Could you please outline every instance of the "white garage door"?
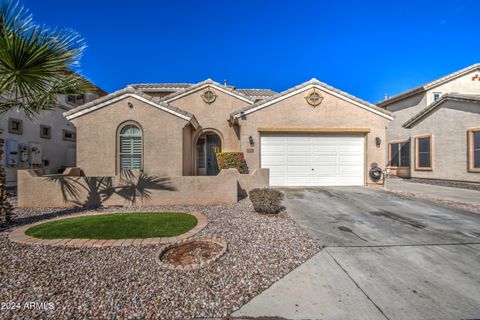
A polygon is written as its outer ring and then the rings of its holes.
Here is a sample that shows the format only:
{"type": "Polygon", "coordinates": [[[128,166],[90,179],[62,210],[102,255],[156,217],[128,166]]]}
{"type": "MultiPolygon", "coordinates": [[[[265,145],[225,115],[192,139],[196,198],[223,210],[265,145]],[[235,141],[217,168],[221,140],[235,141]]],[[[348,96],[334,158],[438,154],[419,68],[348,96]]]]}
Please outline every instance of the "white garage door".
{"type": "Polygon", "coordinates": [[[270,185],[275,186],[335,186],[364,185],[364,174],[365,170],[364,159],[364,137],[359,135],[336,135],[314,134],[261,134],[261,168],[270,168],[270,185]]]}

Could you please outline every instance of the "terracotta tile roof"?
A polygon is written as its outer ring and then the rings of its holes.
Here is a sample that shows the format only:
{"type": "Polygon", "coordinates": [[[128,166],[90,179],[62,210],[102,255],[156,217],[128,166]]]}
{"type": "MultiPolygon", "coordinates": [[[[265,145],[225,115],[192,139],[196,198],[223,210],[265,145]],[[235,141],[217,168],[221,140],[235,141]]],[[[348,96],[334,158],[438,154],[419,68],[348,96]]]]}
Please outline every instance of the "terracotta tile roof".
{"type": "Polygon", "coordinates": [[[181,115],[183,115],[189,118],[194,118],[193,114],[172,106],[164,102],[159,98],[153,97],[131,86],[127,86],[127,87],[87,103],[75,108],[68,111],[63,114],[64,116],[69,117],[85,110],[96,106],[100,104],[108,101],[126,94],[133,94],[141,97],[152,102],[157,105],[170,110],[181,115]]]}
{"type": "Polygon", "coordinates": [[[258,102],[252,105],[236,111],[231,113],[231,117],[239,117],[240,113],[244,113],[256,108],[294,92],[310,85],[315,85],[319,87],[324,88],[356,102],[360,104],[364,105],[377,111],[389,116],[394,116],[391,112],[377,106],[333,87],[314,78],[313,79],[274,95],[264,100],[258,102]]]}
{"type": "Polygon", "coordinates": [[[425,91],[433,88],[441,84],[475,70],[478,69],[480,70],[480,63],[477,63],[445,76],[437,79],[428,83],[421,85],[407,91],[394,96],[382,101],[378,102],[377,105],[381,107],[384,107],[392,103],[425,91]]]}
{"type": "MultiPolygon", "coordinates": [[[[166,91],[170,89],[176,92],[183,90],[185,90],[181,92],[189,91],[192,86],[197,87],[197,84],[185,83],[148,83],[144,84],[131,84],[131,86],[142,91],[149,92],[157,90],[166,91]]],[[[219,83],[211,81],[212,84],[223,87],[222,88],[231,90],[231,92],[236,92],[246,97],[251,98],[254,100],[263,99],[271,96],[277,93],[269,89],[258,89],[254,88],[250,89],[239,89],[233,86],[229,85],[222,85],[219,83]]],[[[165,100],[175,96],[172,92],[172,96],[164,97],[165,100]]],[[[205,84],[206,80],[200,83],[205,84]]]]}
{"type": "Polygon", "coordinates": [[[130,84],[129,86],[142,90],[143,89],[175,89],[175,90],[187,88],[193,85],[194,84],[188,83],[144,83],[142,84],[130,84]]]}
{"type": "Polygon", "coordinates": [[[236,91],[240,92],[246,96],[258,98],[264,97],[264,98],[273,96],[274,95],[278,93],[274,91],[269,89],[236,89],[236,91]]]}
{"type": "Polygon", "coordinates": [[[470,94],[448,93],[441,96],[440,99],[432,103],[428,106],[423,109],[403,124],[403,127],[408,128],[412,128],[416,124],[424,119],[432,112],[440,107],[444,102],[449,101],[460,101],[476,103],[480,103],[480,95],[470,94]]]}
{"type": "Polygon", "coordinates": [[[226,86],[214,81],[209,79],[203,81],[185,88],[166,96],[161,98],[164,101],[169,101],[183,95],[200,88],[206,85],[212,85],[222,89],[232,94],[242,98],[252,103],[254,99],[248,96],[231,86],[226,86]]]}

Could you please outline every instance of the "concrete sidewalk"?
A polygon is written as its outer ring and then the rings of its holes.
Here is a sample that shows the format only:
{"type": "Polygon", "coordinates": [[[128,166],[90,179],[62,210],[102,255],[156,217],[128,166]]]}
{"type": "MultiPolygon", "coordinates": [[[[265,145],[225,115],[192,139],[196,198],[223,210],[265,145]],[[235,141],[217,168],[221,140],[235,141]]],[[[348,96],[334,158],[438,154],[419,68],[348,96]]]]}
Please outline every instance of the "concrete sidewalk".
{"type": "Polygon", "coordinates": [[[374,320],[378,319],[390,320],[433,319],[439,320],[462,319],[479,319],[480,312],[479,276],[476,269],[480,263],[480,245],[442,245],[436,246],[368,247],[347,247],[327,248],[299,267],[249,302],[232,315],[240,319],[254,317],[278,317],[288,319],[323,319],[340,320],[363,319],[374,320]],[[446,261],[439,263],[438,256],[446,261]]]}
{"type": "Polygon", "coordinates": [[[465,189],[441,186],[434,185],[415,182],[411,182],[405,179],[393,178],[387,180],[386,187],[389,190],[410,193],[415,193],[419,195],[428,197],[464,203],[472,205],[480,205],[480,191],[465,189]]]}

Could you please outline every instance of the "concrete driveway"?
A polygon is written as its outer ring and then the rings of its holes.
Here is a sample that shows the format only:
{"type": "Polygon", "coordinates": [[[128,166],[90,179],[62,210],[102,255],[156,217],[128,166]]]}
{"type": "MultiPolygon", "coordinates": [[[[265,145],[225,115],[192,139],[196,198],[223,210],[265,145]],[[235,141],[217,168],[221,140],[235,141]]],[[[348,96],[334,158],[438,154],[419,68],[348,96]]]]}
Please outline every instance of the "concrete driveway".
{"type": "Polygon", "coordinates": [[[251,301],[233,315],[239,317],[257,317],[266,316],[294,319],[480,319],[480,215],[376,189],[360,187],[286,189],[285,205],[290,216],[325,247],[322,251],[251,301]]]}

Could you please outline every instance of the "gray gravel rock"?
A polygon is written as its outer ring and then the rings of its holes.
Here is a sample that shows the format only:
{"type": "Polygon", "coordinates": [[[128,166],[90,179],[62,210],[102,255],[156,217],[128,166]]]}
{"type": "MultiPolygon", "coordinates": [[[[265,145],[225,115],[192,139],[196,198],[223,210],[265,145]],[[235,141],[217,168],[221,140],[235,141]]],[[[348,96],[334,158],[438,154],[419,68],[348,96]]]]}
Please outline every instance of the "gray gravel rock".
{"type": "Polygon", "coordinates": [[[318,244],[291,219],[266,217],[255,213],[249,201],[244,200],[234,205],[202,206],[181,206],[111,209],[101,209],[107,211],[199,211],[207,216],[210,224],[196,236],[208,236],[223,239],[228,243],[228,252],[217,261],[203,269],[189,272],[179,272],[161,269],[155,262],[155,256],[160,246],[138,246],[99,248],[81,248],[22,245],[8,240],[8,234],[13,227],[57,216],[78,213],[79,210],[49,209],[16,209],[12,227],[0,232],[0,303],[19,303],[21,308],[13,310],[0,310],[0,318],[24,319],[29,318],[74,319],[94,318],[109,319],[157,318],[166,319],[201,318],[217,318],[227,316],[301,264],[320,250],[318,244]],[[25,308],[24,302],[53,303],[55,309],[25,308]]]}

